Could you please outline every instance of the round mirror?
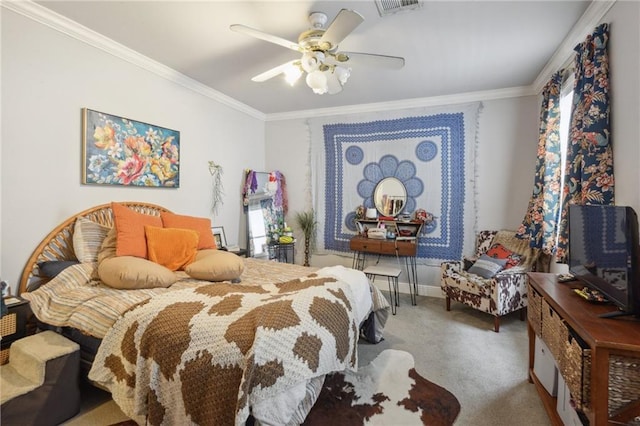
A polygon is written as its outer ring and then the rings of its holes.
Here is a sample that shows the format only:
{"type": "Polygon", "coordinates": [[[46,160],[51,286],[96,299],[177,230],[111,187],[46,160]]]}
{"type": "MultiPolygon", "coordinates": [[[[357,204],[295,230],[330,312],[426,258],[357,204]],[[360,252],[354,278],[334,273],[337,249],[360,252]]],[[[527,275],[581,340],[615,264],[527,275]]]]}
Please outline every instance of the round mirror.
{"type": "Polygon", "coordinates": [[[389,177],[380,181],[375,188],[373,200],[376,208],[380,214],[384,216],[395,217],[402,211],[406,203],[406,189],[403,183],[398,179],[394,177],[389,177]]]}

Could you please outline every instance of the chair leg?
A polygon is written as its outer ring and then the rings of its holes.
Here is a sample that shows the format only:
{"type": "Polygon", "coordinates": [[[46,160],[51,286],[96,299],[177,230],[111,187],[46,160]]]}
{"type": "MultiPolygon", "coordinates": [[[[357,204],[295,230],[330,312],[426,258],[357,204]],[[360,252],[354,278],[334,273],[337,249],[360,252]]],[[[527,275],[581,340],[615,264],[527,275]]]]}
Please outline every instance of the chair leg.
{"type": "Polygon", "coordinates": [[[446,303],[446,311],[450,311],[451,303],[451,298],[448,296],[445,297],[446,303]]]}
{"type": "Polygon", "coordinates": [[[394,287],[395,298],[396,302],[396,306],[399,306],[399,282],[397,277],[393,278],[392,279],[392,280],[394,287]]]}
{"type": "Polygon", "coordinates": [[[500,324],[500,317],[498,316],[494,316],[494,330],[497,334],[499,332],[500,324]]]}

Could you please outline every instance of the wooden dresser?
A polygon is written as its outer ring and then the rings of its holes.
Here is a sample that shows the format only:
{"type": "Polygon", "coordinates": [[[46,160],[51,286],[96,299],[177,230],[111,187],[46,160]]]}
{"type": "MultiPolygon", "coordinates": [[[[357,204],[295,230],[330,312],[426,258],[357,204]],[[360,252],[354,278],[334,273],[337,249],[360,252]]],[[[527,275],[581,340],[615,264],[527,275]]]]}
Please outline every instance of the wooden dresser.
{"type": "Polygon", "coordinates": [[[555,274],[539,273],[529,273],[528,312],[529,354],[529,378],[535,383],[544,405],[554,425],[563,425],[556,411],[556,398],[551,396],[541,384],[534,372],[535,340],[536,335],[547,345],[556,362],[560,373],[565,380],[577,409],[585,415],[591,426],[636,424],[633,419],[640,415],[640,319],[631,317],[620,317],[613,319],[600,318],[599,315],[616,309],[613,305],[591,304],[572,291],[585,285],[579,282],[558,283],[555,274]]]}

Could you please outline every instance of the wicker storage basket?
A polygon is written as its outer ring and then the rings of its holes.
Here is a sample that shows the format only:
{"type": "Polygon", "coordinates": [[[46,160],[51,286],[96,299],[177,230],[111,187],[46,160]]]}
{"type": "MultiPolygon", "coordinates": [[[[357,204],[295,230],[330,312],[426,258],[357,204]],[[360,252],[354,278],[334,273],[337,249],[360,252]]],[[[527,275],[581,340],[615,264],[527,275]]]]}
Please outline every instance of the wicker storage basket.
{"type": "Polygon", "coordinates": [[[18,329],[18,317],[16,313],[12,312],[3,316],[0,320],[0,336],[2,336],[2,346],[0,350],[0,365],[8,364],[10,351],[9,347],[11,343],[7,342],[7,338],[9,338],[17,333],[18,329]]]}
{"type": "Polygon", "coordinates": [[[580,410],[590,406],[590,385],[591,363],[591,351],[587,345],[571,330],[567,330],[567,337],[564,342],[563,349],[563,355],[559,359],[560,372],[564,378],[571,395],[576,408],[580,410]]]}
{"type": "Polygon", "coordinates": [[[8,363],[9,359],[10,350],[9,348],[5,348],[0,350],[0,365],[4,365],[4,364],[8,363]]]}
{"type": "Polygon", "coordinates": [[[562,319],[544,299],[542,302],[542,326],[541,335],[542,339],[547,345],[554,359],[560,360],[563,355],[564,348],[567,337],[568,331],[562,319]]]}
{"type": "Polygon", "coordinates": [[[537,336],[541,336],[542,332],[542,296],[529,284],[527,284],[528,288],[527,296],[528,298],[527,314],[528,316],[529,322],[534,332],[537,336]]]}
{"type": "Polygon", "coordinates": [[[17,332],[17,317],[16,313],[9,313],[3,316],[0,321],[0,335],[4,338],[12,335],[17,332]]]}
{"type": "Polygon", "coordinates": [[[627,356],[615,355],[610,355],[609,370],[609,413],[610,415],[617,410],[631,402],[640,399],[640,358],[627,356]]]}

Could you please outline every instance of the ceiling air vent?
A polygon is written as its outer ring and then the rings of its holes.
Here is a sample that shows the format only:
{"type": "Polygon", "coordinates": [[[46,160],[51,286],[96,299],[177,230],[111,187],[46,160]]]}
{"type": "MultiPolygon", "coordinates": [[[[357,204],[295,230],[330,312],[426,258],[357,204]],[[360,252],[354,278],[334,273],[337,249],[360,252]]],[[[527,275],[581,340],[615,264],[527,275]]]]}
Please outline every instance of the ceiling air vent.
{"type": "Polygon", "coordinates": [[[423,0],[375,0],[380,16],[383,17],[389,15],[394,14],[398,12],[418,9],[422,7],[423,0]]]}

